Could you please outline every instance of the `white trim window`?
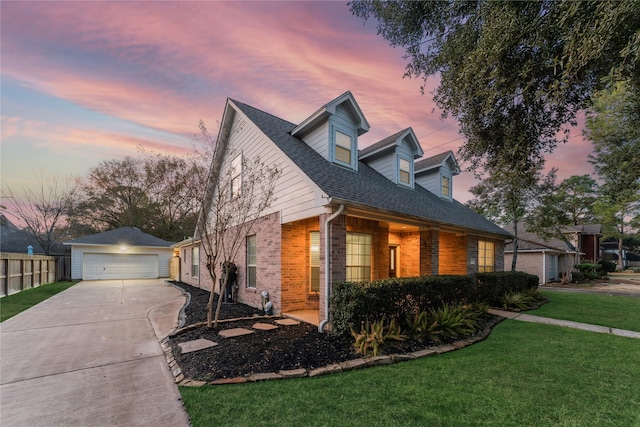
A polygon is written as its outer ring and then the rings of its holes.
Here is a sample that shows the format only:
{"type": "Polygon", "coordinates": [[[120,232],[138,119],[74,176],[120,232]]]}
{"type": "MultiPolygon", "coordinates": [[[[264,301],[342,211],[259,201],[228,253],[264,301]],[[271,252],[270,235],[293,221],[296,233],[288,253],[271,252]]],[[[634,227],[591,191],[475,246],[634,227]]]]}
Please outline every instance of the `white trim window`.
{"type": "Polygon", "coordinates": [[[478,240],[478,272],[493,272],[495,269],[495,243],[491,241],[478,240]]]}
{"type": "Polygon", "coordinates": [[[335,159],[337,162],[346,164],[351,166],[353,153],[352,150],[352,140],[351,136],[336,129],[335,134],[335,159]]]}
{"type": "Polygon", "coordinates": [[[346,238],[346,280],[356,282],[365,282],[371,280],[371,269],[372,237],[370,234],[356,233],[347,233],[346,238]]]}
{"type": "Polygon", "coordinates": [[[404,185],[412,187],[412,166],[410,161],[402,157],[398,156],[398,183],[404,185]]]}
{"type": "Polygon", "coordinates": [[[441,178],[441,195],[442,197],[450,199],[452,197],[451,194],[451,178],[448,176],[443,175],[441,178]]]}
{"type": "Polygon", "coordinates": [[[256,288],[257,278],[257,262],[256,234],[251,236],[247,236],[246,241],[246,265],[247,271],[246,276],[247,278],[246,287],[251,288],[256,288]]]}
{"type": "Polygon", "coordinates": [[[310,234],[310,292],[319,292],[320,288],[320,233],[316,231],[312,231],[310,234]]]}
{"type": "Polygon", "coordinates": [[[230,185],[231,197],[234,199],[240,195],[242,183],[242,154],[240,154],[234,158],[231,163],[230,174],[230,185]]]}
{"type": "Polygon", "coordinates": [[[191,252],[191,276],[194,277],[199,277],[199,247],[192,247],[191,252]]]}

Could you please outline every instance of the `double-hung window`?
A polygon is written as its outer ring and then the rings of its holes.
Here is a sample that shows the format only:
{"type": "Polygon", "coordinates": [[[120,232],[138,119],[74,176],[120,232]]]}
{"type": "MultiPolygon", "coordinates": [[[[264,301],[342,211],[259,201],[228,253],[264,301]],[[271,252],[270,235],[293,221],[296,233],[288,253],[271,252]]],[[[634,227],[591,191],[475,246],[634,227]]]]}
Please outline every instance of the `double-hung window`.
{"type": "Polygon", "coordinates": [[[442,176],[441,181],[441,196],[446,198],[450,198],[451,196],[451,179],[447,176],[442,176]]]}
{"type": "Polygon", "coordinates": [[[320,286],[320,233],[316,231],[310,233],[310,292],[319,292],[320,286]]]}
{"type": "Polygon", "coordinates": [[[361,282],[371,280],[371,252],[372,238],[370,234],[356,233],[347,233],[346,240],[346,281],[361,282]]]}
{"type": "Polygon", "coordinates": [[[191,276],[194,277],[199,277],[199,247],[192,247],[191,254],[192,259],[191,260],[191,276]]]}
{"type": "Polygon", "coordinates": [[[230,181],[231,189],[231,197],[234,199],[240,195],[242,183],[242,153],[233,159],[231,163],[231,172],[230,170],[231,178],[231,183],[230,181]]]}
{"type": "Polygon", "coordinates": [[[480,240],[478,243],[478,272],[494,272],[495,254],[495,246],[494,242],[480,240]]]}
{"type": "Polygon", "coordinates": [[[247,271],[246,275],[247,279],[246,286],[249,288],[256,288],[256,282],[257,278],[256,271],[256,261],[257,257],[256,244],[256,235],[246,237],[246,257],[247,271]]]}
{"type": "Polygon", "coordinates": [[[352,164],[352,141],[351,136],[344,133],[340,131],[336,130],[335,133],[335,159],[336,161],[350,165],[352,164]]]}
{"type": "Polygon", "coordinates": [[[398,177],[399,183],[404,185],[411,186],[411,164],[409,160],[399,157],[398,160],[398,177]]]}

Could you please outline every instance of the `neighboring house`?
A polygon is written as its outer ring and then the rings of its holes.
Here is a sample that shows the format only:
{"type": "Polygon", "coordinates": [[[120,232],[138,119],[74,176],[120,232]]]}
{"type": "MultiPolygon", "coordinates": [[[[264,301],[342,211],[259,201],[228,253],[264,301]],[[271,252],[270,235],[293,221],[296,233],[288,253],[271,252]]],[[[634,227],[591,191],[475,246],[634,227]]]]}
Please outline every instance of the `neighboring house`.
{"type": "Polygon", "coordinates": [[[602,224],[585,224],[583,225],[574,225],[564,227],[562,231],[565,236],[581,254],[581,261],[586,262],[597,263],[601,260],[600,249],[600,240],[603,234],[602,228],[602,224]]]}
{"type": "MultiPolygon", "coordinates": [[[[32,249],[32,253],[41,255],[45,254],[45,250],[32,235],[28,232],[19,228],[15,225],[4,215],[0,213],[0,252],[7,253],[28,254],[28,249],[30,245],[32,249]]],[[[51,248],[50,255],[55,256],[68,256],[68,249],[61,243],[54,243],[51,248]]]]}
{"type": "Polygon", "coordinates": [[[174,255],[172,243],[143,232],[135,227],[125,227],[90,235],[63,243],[71,248],[71,254],[72,280],[97,280],[159,278],[169,277],[169,268],[170,260],[174,255]]]}
{"type": "MultiPolygon", "coordinates": [[[[600,246],[602,250],[602,260],[612,261],[618,266],[619,252],[618,242],[602,242],[600,246]]],[[[634,253],[629,252],[626,248],[623,247],[622,252],[622,268],[625,269],[631,266],[636,265],[638,255],[634,253]],[[630,263],[633,259],[633,264],[630,263]]]]}
{"type": "MultiPolygon", "coordinates": [[[[580,261],[581,254],[569,240],[556,238],[544,239],[534,233],[526,231],[526,224],[521,222],[518,227],[518,247],[516,263],[516,270],[524,272],[538,276],[540,284],[561,280],[564,275],[569,278],[574,268],[580,261]]],[[[505,248],[505,268],[510,270],[514,254],[514,242],[509,242],[505,248]]],[[[504,229],[515,235],[512,224],[504,229]]]]}
{"type": "MultiPolygon", "coordinates": [[[[255,307],[261,307],[261,291],[268,290],[276,312],[311,312],[313,321],[327,320],[329,286],[336,281],[366,281],[391,277],[445,274],[462,274],[503,270],[503,242],[511,236],[502,229],[452,198],[452,178],[460,171],[451,151],[415,163],[424,153],[411,127],[404,129],[362,150],[358,151],[358,138],[369,130],[369,124],[351,93],[347,92],[323,106],[302,122],[292,123],[232,99],[227,100],[221,124],[219,144],[227,145],[237,157],[221,171],[221,177],[230,173],[228,165],[242,156],[249,161],[257,156],[266,163],[278,165],[283,171],[275,186],[276,201],[257,222],[235,262],[238,268],[238,300],[255,307]]],[[[203,253],[197,239],[177,244],[181,257],[181,280],[196,286],[212,289],[203,253]]]]}

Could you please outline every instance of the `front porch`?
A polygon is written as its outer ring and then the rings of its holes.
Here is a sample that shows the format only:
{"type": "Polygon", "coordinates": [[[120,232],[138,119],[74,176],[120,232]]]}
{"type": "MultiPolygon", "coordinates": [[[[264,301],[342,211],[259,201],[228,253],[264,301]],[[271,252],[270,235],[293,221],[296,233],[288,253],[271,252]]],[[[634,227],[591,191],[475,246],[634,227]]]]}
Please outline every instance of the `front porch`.
{"type": "MultiPolygon", "coordinates": [[[[479,237],[462,231],[443,229],[434,225],[395,221],[366,217],[361,213],[355,213],[350,210],[347,215],[342,215],[331,221],[330,282],[349,280],[354,281],[365,281],[399,277],[409,277],[444,274],[462,275],[477,272],[479,263],[478,246],[479,237]]],[[[282,225],[282,235],[281,314],[317,325],[325,316],[325,234],[324,226],[326,215],[315,217],[282,225]]]]}

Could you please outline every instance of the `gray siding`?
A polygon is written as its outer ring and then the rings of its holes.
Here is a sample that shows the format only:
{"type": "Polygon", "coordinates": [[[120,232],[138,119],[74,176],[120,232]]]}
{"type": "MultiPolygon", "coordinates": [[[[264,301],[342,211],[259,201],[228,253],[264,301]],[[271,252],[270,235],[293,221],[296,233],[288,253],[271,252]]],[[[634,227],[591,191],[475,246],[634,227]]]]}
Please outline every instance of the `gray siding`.
{"type": "MultiPolygon", "coordinates": [[[[284,223],[298,219],[314,216],[325,211],[316,201],[321,199],[320,192],[302,172],[251,122],[240,112],[236,117],[232,129],[239,129],[230,135],[229,148],[233,154],[242,152],[244,157],[250,161],[259,157],[261,161],[271,165],[278,164],[282,173],[275,186],[275,200],[270,209],[261,214],[266,215],[276,212],[281,212],[281,221],[284,223]],[[236,121],[244,121],[244,125],[236,126],[236,121]]],[[[223,175],[230,164],[226,162],[223,169],[223,175]]]]}

